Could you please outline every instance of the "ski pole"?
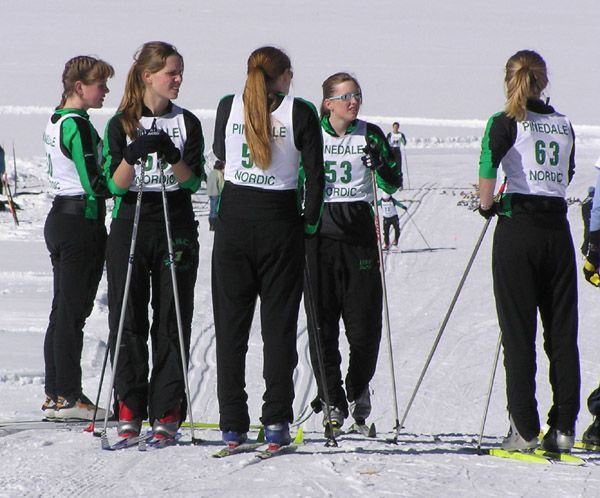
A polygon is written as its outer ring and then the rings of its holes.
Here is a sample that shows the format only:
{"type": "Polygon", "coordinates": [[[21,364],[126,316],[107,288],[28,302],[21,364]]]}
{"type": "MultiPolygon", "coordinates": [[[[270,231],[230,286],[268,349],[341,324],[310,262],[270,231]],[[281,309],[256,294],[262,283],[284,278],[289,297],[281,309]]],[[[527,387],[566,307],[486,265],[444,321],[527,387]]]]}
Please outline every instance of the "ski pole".
{"type": "Polygon", "coordinates": [[[405,212],[409,219],[414,225],[417,231],[420,235],[422,239],[423,239],[429,250],[433,251],[433,250],[425,238],[423,234],[414,220],[412,216],[408,211],[407,209],[405,212]]]}
{"type": "Polygon", "coordinates": [[[485,223],[471,255],[450,305],[444,318],[427,359],[409,401],[400,424],[402,428],[428,368],[432,358],[439,343],[442,335],[449,320],[451,314],[457,301],[463,286],[489,226],[492,218],[488,218],[485,223]]]}
{"type": "Polygon", "coordinates": [[[485,406],[478,439],[477,447],[476,449],[478,454],[481,454],[481,446],[484,430],[485,424],[487,417],[493,386],[498,363],[501,345],[502,334],[500,333],[498,339],[495,353],[495,357],[490,378],[488,391],[485,406]]]}
{"type": "Polygon", "coordinates": [[[330,435],[326,442],[325,447],[331,446],[336,447],[338,446],[335,436],[331,413],[331,407],[324,364],[323,353],[321,345],[322,333],[313,294],[313,283],[310,274],[308,256],[305,252],[305,265],[306,295],[306,301],[308,309],[309,319],[314,325],[315,334],[314,339],[321,384],[325,403],[325,412],[330,430],[330,435]]]}
{"type": "Polygon", "coordinates": [[[103,449],[109,449],[110,447],[107,434],[108,418],[112,395],[115,383],[116,373],[118,365],[119,354],[129,294],[129,290],[134,259],[136,242],[139,222],[144,182],[144,173],[146,161],[145,159],[141,161],[140,172],[140,178],[136,202],[129,255],[120,316],[119,319],[118,330],[115,344],[110,386],[107,397],[106,410],[103,427],[101,435],[101,445],[103,449]]]}
{"type": "Polygon", "coordinates": [[[17,193],[18,184],[17,175],[17,165],[16,160],[15,145],[14,140],[12,145],[13,157],[13,162],[14,182],[14,194],[16,197],[17,193]]]}
{"type": "Polygon", "coordinates": [[[3,180],[8,206],[13,218],[14,224],[19,227],[19,223],[16,211],[16,206],[11,193],[10,185],[8,181],[8,177],[6,171],[5,171],[3,175],[3,180]]]}
{"type": "Polygon", "coordinates": [[[397,445],[400,427],[398,413],[398,405],[393,354],[390,326],[389,317],[389,311],[383,254],[379,232],[380,221],[379,216],[377,193],[377,187],[375,175],[375,171],[371,168],[371,175],[374,200],[374,207],[378,252],[380,264],[380,271],[383,295],[384,320],[389,356],[390,372],[391,376],[394,406],[395,422],[395,436],[390,442],[397,445]]]}
{"type": "Polygon", "coordinates": [[[87,432],[92,432],[94,436],[100,436],[100,433],[96,433],[95,428],[95,423],[98,410],[98,406],[100,399],[101,391],[107,363],[110,348],[109,347],[109,341],[108,343],[105,352],[102,365],[100,379],[96,397],[93,416],[92,421],[89,425],[85,430],[87,432]]]}
{"type": "Polygon", "coordinates": [[[187,367],[188,369],[187,355],[185,350],[179,296],[177,284],[176,267],[172,242],[170,221],[168,209],[168,203],[166,194],[164,169],[162,165],[162,161],[160,161],[160,170],[161,190],[168,248],[168,257],[172,283],[177,325],[183,376],[186,395],[188,408],[188,414],[190,425],[190,429],[192,444],[199,444],[201,440],[195,438],[191,399],[188,378],[187,367]]]}

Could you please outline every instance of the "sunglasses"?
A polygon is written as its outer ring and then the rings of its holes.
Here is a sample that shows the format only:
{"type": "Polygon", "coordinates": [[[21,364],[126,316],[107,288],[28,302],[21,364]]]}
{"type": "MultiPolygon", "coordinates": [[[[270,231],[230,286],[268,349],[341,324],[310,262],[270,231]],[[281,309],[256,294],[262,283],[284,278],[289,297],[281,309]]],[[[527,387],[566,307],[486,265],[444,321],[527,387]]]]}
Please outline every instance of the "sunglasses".
{"type": "Polygon", "coordinates": [[[347,102],[351,101],[352,98],[354,98],[359,102],[363,101],[362,100],[362,93],[360,92],[353,92],[355,93],[350,92],[352,93],[348,93],[341,95],[328,98],[325,100],[332,100],[330,101],[337,100],[347,102]]]}

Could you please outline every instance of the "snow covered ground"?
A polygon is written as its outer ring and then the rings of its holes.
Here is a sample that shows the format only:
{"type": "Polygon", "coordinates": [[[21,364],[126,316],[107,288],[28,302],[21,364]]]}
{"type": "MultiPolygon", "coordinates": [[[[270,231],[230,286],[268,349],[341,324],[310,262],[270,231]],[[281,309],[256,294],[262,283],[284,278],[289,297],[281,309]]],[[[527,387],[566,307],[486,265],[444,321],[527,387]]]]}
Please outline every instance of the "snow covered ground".
{"type": "MultiPolygon", "coordinates": [[[[167,5],[157,0],[122,2],[106,0],[95,10],[81,11],[81,2],[59,0],[55,2],[4,0],[1,13],[6,22],[0,35],[5,55],[0,62],[0,140],[7,152],[7,166],[12,179],[12,146],[15,142],[21,226],[14,228],[10,214],[0,211],[0,421],[38,419],[43,398],[43,339],[51,299],[52,277],[41,229],[51,201],[47,195],[41,135],[48,113],[60,96],[60,72],[66,59],[80,53],[94,53],[113,63],[117,71],[106,106],[117,107],[133,52],[144,40],[163,39],[173,42],[185,56],[186,77],[178,103],[200,115],[210,149],[213,111],[221,95],[241,87],[248,52],[266,42],[287,48],[294,65],[294,92],[318,102],[321,80],[336,70],[350,70],[358,76],[365,94],[364,114],[387,130],[398,117],[409,140],[407,152],[409,187],[399,194],[415,223],[402,215],[401,252],[385,256],[399,411],[402,415],[484,223],[470,208],[477,176],[478,145],[486,117],[502,107],[502,68],[506,58],[519,48],[535,48],[545,56],[550,68],[552,101],[573,119],[578,136],[577,173],[568,193],[574,202],[569,212],[576,248],[582,243],[579,201],[596,178],[592,165],[600,153],[600,120],[592,101],[600,76],[596,61],[598,3],[510,0],[494,6],[471,0],[451,2],[304,1],[288,6],[271,0],[233,1],[205,5],[188,0],[167,5]]],[[[545,466],[467,454],[479,432],[498,333],[491,283],[491,232],[490,228],[396,445],[386,444],[395,420],[387,345],[384,340],[374,383],[372,419],[380,433],[376,441],[345,435],[337,448],[324,448],[318,415],[303,423],[306,444],[293,454],[257,464],[250,454],[219,460],[209,457],[219,446],[219,431],[196,430],[207,445],[175,447],[144,454],[131,450],[115,453],[101,452],[99,440],[79,430],[0,430],[0,497],[72,495],[115,496],[597,496],[600,485],[600,456],[591,455],[586,467],[545,466]]],[[[190,373],[195,422],[217,422],[214,334],[210,289],[212,234],[208,231],[206,195],[202,191],[193,199],[200,225],[201,259],[196,294],[190,373]]],[[[585,408],[586,395],[596,386],[599,372],[597,354],[598,292],[580,279],[580,346],[583,383],[578,433],[592,420],[585,408]]],[[[103,278],[86,331],[83,360],[85,393],[96,396],[107,333],[106,282],[103,278]]],[[[309,365],[305,316],[300,312],[295,412],[299,414],[316,392],[309,365]]],[[[254,324],[249,352],[247,379],[252,421],[258,422],[262,391],[260,329],[254,324]]],[[[496,445],[507,430],[503,370],[499,365],[483,442],[496,445]]],[[[539,343],[538,399],[543,423],[549,406],[548,364],[539,343]]],[[[111,110],[95,113],[93,120],[100,131],[111,110]]]]}

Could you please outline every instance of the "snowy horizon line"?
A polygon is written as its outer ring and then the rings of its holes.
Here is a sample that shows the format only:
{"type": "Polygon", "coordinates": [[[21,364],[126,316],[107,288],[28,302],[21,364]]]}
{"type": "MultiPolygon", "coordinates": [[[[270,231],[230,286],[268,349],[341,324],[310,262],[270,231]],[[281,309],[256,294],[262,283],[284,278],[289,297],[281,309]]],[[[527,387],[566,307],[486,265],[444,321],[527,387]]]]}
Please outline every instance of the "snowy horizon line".
{"type": "MultiPolygon", "coordinates": [[[[383,116],[385,115],[359,115],[360,118],[367,121],[391,125],[394,122],[398,121],[401,125],[455,128],[485,129],[487,121],[482,119],[458,119],[442,118],[383,116]]],[[[9,105],[0,105],[0,115],[30,115],[49,114],[53,112],[56,107],[48,106],[43,106],[25,105],[21,106],[9,105]]],[[[577,135],[582,135],[600,136],[600,125],[572,124],[575,130],[577,135]]],[[[200,108],[189,110],[200,118],[214,119],[216,115],[216,109],[205,109],[200,108]]],[[[117,107],[105,107],[101,109],[90,109],[90,115],[112,115],[116,113],[117,107]]]]}

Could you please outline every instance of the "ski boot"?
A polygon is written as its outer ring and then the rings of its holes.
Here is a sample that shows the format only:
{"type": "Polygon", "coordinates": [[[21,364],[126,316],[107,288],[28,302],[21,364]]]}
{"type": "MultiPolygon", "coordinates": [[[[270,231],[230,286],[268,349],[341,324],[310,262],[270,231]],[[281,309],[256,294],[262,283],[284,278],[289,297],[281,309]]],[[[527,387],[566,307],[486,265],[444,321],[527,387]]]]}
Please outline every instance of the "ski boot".
{"type": "Polygon", "coordinates": [[[574,430],[569,430],[564,432],[555,428],[551,428],[544,437],[541,444],[543,450],[555,453],[570,453],[575,441],[574,430]]]}
{"type": "Polygon", "coordinates": [[[289,423],[285,422],[280,423],[265,425],[265,438],[268,445],[268,451],[275,451],[284,446],[290,445],[291,441],[291,438],[289,430],[289,423]]]}
{"type": "Polygon", "coordinates": [[[233,449],[243,444],[247,441],[248,437],[246,432],[226,431],[222,431],[222,437],[223,441],[229,449],[233,449]]]}
{"type": "Polygon", "coordinates": [[[600,417],[594,417],[593,423],[589,426],[583,434],[582,439],[583,443],[597,446],[600,445],[600,417]]]}
{"type": "Polygon", "coordinates": [[[154,439],[174,439],[181,423],[181,407],[179,403],[177,406],[169,410],[161,417],[155,420],[154,420],[152,429],[154,439]]]}
{"type": "Polygon", "coordinates": [[[142,421],[140,417],[135,417],[133,411],[126,405],[124,401],[119,401],[119,411],[118,434],[120,438],[133,438],[139,436],[141,429],[142,421]]]}
{"type": "Polygon", "coordinates": [[[509,431],[502,443],[502,449],[509,451],[532,452],[538,445],[538,439],[537,437],[527,440],[519,433],[513,420],[512,416],[510,416],[510,426],[509,431]]]}

